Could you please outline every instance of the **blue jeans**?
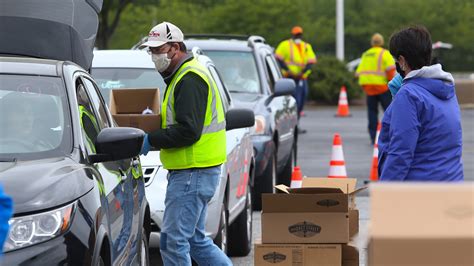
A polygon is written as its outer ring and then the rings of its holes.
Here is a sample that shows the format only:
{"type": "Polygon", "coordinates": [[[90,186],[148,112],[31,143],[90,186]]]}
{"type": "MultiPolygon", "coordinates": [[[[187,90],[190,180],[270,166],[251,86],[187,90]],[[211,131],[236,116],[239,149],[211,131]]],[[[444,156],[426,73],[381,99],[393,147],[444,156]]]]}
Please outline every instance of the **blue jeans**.
{"type": "MultiPolygon", "coordinates": [[[[233,265],[230,260],[213,242],[210,238],[205,236],[205,230],[206,216],[208,203],[215,193],[220,177],[220,166],[203,169],[175,170],[169,172],[167,189],[165,203],[165,209],[160,240],[160,249],[164,265],[191,265],[190,255],[200,265],[233,265]]],[[[212,217],[215,219],[221,217],[212,217]]]]}
{"type": "Polygon", "coordinates": [[[296,101],[297,105],[298,119],[300,116],[300,114],[304,107],[305,102],[307,97],[308,91],[308,84],[307,80],[297,80],[295,79],[296,86],[295,91],[293,95],[296,101]]]}
{"type": "Polygon", "coordinates": [[[387,92],[377,95],[369,96],[368,94],[367,96],[368,122],[368,128],[372,144],[374,143],[376,135],[376,132],[378,120],[378,107],[379,103],[380,103],[384,111],[387,109],[391,102],[392,98],[390,91],[385,91],[387,92]]]}

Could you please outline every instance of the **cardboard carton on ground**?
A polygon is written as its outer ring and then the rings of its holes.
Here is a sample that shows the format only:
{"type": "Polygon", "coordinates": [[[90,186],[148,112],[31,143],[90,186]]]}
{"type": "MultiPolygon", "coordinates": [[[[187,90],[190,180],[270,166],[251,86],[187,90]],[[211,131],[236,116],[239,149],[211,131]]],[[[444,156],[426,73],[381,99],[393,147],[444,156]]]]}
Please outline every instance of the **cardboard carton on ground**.
{"type": "Polygon", "coordinates": [[[336,266],[341,265],[342,259],[341,245],[335,244],[256,244],[255,247],[254,266],[274,265],[289,266],[299,265],[297,266],[311,266],[315,265],[328,266],[336,266]]]}
{"type": "Polygon", "coordinates": [[[347,244],[349,245],[342,245],[342,266],[359,266],[359,252],[357,248],[355,246],[351,245],[347,244]]]}
{"type": "Polygon", "coordinates": [[[369,265],[474,265],[474,183],[440,183],[436,184],[430,183],[377,184],[371,185],[371,222],[369,232],[369,265]]]}
{"type": "Polygon", "coordinates": [[[263,243],[347,243],[351,236],[355,235],[358,231],[358,212],[355,208],[354,194],[361,190],[355,190],[356,179],[351,179],[339,180],[323,178],[305,178],[303,181],[303,188],[296,189],[292,189],[282,185],[275,187],[284,193],[262,195],[262,239],[263,243]]]}
{"type": "Polygon", "coordinates": [[[109,108],[114,119],[119,126],[140,128],[146,132],[151,132],[161,127],[160,104],[160,96],[159,89],[114,89],[116,90],[111,90],[109,108]],[[153,114],[142,114],[143,111],[148,108],[152,110],[153,114]]]}

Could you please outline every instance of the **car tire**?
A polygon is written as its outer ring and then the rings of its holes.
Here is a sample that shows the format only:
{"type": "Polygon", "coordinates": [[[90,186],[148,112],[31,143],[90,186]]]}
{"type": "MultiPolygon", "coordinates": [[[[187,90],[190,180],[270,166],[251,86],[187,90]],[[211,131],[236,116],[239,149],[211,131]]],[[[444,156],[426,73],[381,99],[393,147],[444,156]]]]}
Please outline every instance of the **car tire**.
{"type": "Polygon", "coordinates": [[[230,226],[229,228],[229,232],[228,251],[230,256],[246,256],[250,253],[252,246],[252,202],[250,186],[247,186],[246,204],[244,209],[230,226]]]}
{"type": "Polygon", "coordinates": [[[227,214],[225,202],[223,202],[221,207],[221,211],[219,227],[219,231],[214,240],[214,243],[226,254],[227,254],[228,248],[228,214],[227,214]]]}
{"type": "Polygon", "coordinates": [[[275,193],[275,187],[277,179],[277,165],[276,150],[267,165],[267,166],[262,175],[259,182],[256,183],[255,190],[253,194],[254,196],[253,200],[253,204],[254,210],[261,210],[262,208],[261,193],[275,193]]]}
{"type": "Polygon", "coordinates": [[[291,179],[293,168],[296,164],[296,152],[297,154],[296,146],[297,148],[296,142],[296,138],[295,140],[288,159],[281,173],[280,174],[278,179],[279,183],[285,184],[286,186],[290,186],[291,184],[291,179]]]}
{"type": "Polygon", "coordinates": [[[149,248],[148,237],[147,237],[145,228],[142,228],[142,232],[140,248],[140,265],[143,266],[148,266],[150,265],[149,256],[149,248]]]}

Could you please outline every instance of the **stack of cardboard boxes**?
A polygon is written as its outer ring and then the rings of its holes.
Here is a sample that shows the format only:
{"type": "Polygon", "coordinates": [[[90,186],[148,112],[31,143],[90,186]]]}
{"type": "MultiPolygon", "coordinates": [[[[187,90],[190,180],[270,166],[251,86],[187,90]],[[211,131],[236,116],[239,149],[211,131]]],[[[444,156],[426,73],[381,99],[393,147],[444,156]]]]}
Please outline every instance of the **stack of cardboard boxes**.
{"type": "Polygon", "coordinates": [[[119,126],[140,128],[146,132],[151,132],[161,127],[160,106],[160,93],[159,89],[148,89],[116,89],[111,91],[109,107],[112,115],[114,119],[119,126]]]}
{"type": "Polygon", "coordinates": [[[276,187],[282,193],[262,195],[262,242],[255,245],[254,265],[329,265],[359,265],[359,254],[356,248],[348,244],[351,238],[358,233],[359,214],[355,204],[355,194],[363,189],[356,189],[356,179],[349,178],[339,179],[317,178],[304,178],[302,188],[292,189],[282,185],[276,187]]]}

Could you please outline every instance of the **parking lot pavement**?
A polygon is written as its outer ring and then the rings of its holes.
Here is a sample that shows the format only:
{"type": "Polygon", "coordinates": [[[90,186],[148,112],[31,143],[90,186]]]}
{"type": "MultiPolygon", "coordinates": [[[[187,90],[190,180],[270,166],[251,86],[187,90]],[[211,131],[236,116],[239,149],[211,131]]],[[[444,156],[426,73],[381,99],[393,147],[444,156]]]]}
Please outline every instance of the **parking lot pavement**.
{"type": "MultiPolygon", "coordinates": [[[[299,136],[298,151],[298,163],[302,169],[303,175],[310,177],[323,177],[328,175],[329,163],[331,157],[333,134],[337,132],[341,134],[346,165],[348,176],[358,178],[359,187],[364,181],[368,180],[372,161],[373,150],[367,130],[367,116],[365,107],[351,107],[351,118],[335,118],[336,107],[318,107],[305,110],[306,116],[301,119],[301,127],[307,130],[307,133],[299,136]]],[[[474,181],[474,109],[463,109],[462,113],[463,131],[463,156],[465,176],[466,180],[474,181]]],[[[365,246],[364,240],[367,235],[367,226],[370,217],[368,191],[357,197],[357,204],[360,211],[360,232],[359,237],[356,241],[357,246],[361,248],[365,246]]],[[[254,220],[253,241],[261,237],[260,213],[255,211],[253,215],[254,220]]],[[[253,265],[253,251],[247,257],[237,258],[232,258],[234,265],[253,265]]],[[[365,249],[360,249],[360,260],[362,266],[366,263],[365,249]]]]}

